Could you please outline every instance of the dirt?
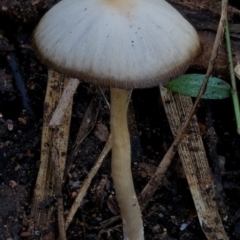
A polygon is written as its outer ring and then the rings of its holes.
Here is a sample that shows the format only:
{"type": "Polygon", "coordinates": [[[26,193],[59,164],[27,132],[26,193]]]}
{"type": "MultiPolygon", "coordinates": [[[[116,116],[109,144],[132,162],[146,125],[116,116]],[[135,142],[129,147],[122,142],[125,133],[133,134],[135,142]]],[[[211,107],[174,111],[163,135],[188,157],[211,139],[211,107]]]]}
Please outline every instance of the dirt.
{"type": "MultiPolygon", "coordinates": [[[[46,9],[52,5],[55,1],[35,1],[45,3],[41,5],[27,5],[24,15],[12,10],[10,15],[0,10],[0,179],[1,183],[0,192],[0,240],[23,239],[29,236],[24,235],[28,226],[28,216],[30,212],[34,188],[38,171],[41,151],[40,147],[43,118],[43,107],[47,78],[47,68],[40,63],[31,47],[31,35],[37,21],[46,9]]],[[[214,157],[220,158],[223,193],[222,198],[227,211],[228,220],[224,221],[224,225],[230,239],[234,240],[240,238],[240,182],[240,138],[236,131],[236,125],[231,98],[223,100],[215,101],[205,100],[201,102],[198,112],[198,119],[213,175],[215,174],[214,157]],[[210,141],[206,131],[209,127],[214,127],[216,133],[214,142],[210,141]]],[[[164,111],[161,101],[158,88],[134,90],[129,112],[132,148],[132,165],[134,181],[137,194],[139,194],[150,178],[159,162],[166,152],[173,139],[164,111]]],[[[146,239],[174,239],[189,240],[206,239],[201,229],[188,185],[179,159],[176,155],[164,179],[162,187],[158,189],[143,215],[146,239]]],[[[119,210],[115,196],[111,175],[109,154],[103,165],[95,177],[84,200],[67,232],[68,239],[122,239],[122,233],[120,221],[106,229],[101,228],[103,221],[119,214],[119,210]]],[[[109,111],[103,99],[99,105],[97,122],[92,131],[83,142],[71,170],[71,178],[67,180],[63,188],[64,207],[66,211],[70,208],[79,185],[84,179],[99,155],[107,139],[109,132],[109,111]]],[[[96,95],[96,87],[83,83],[79,87],[74,97],[74,101],[69,143],[69,152],[74,143],[78,129],[85,113],[91,101],[96,95]]],[[[52,205],[56,205],[55,197],[50,197],[41,207],[45,209],[52,205]]],[[[40,238],[37,231],[34,238],[40,238]]],[[[236,7],[240,8],[237,2],[233,2],[236,7]]],[[[57,220],[55,215],[52,222],[57,220]]],[[[0,1],[1,7],[4,2],[0,1]]],[[[55,223],[56,235],[57,228],[55,223]]]]}

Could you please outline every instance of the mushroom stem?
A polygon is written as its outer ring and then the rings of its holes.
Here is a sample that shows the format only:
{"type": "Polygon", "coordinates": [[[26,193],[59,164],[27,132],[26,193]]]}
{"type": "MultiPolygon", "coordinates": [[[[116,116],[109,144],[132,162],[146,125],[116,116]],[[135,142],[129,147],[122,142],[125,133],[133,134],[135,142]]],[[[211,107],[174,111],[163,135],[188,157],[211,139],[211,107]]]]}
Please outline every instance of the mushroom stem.
{"type": "Polygon", "coordinates": [[[131,240],[143,240],[143,224],[141,216],[141,213],[137,197],[134,188],[131,170],[131,160],[130,139],[129,135],[127,119],[127,115],[128,101],[129,91],[122,89],[111,88],[111,120],[112,146],[112,177],[114,182],[116,194],[120,209],[123,225],[124,239],[131,240]]]}

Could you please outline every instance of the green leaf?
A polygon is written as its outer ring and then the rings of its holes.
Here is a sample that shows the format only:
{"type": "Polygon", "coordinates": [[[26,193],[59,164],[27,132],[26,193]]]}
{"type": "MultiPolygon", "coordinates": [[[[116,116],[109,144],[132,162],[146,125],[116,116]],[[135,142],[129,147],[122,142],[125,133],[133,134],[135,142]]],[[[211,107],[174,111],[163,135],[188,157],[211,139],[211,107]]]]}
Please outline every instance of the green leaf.
{"type": "MultiPolygon", "coordinates": [[[[166,88],[179,93],[183,95],[194,97],[197,97],[199,91],[204,80],[205,76],[206,75],[200,74],[187,74],[179,77],[164,85],[166,88]]],[[[231,94],[231,86],[226,82],[218,78],[214,77],[210,77],[208,81],[207,87],[204,94],[201,98],[208,99],[221,99],[229,97],[231,94]]]]}

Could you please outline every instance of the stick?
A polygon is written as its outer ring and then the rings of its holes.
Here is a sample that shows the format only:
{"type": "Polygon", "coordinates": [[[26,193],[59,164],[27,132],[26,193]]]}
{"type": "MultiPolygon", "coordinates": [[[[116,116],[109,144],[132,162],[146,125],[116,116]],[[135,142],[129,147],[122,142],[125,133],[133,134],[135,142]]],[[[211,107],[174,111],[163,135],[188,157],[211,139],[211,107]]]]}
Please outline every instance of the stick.
{"type": "Polygon", "coordinates": [[[110,150],[112,146],[111,137],[111,135],[110,135],[108,140],[104,147],[104,148],[95,164],[91,170],[88,174],[84,181],[78,194],[72,206],[66,219],[65,226],[66,230],[67,229],[73,218],[76,212],[80,205],[82,200],[86,193],[90,185],[93,178],[94,177],[101,166],[102,164],[104,159],[110,150]]]}
{"type": "Polygon", "coordinates": [[[63,117],[64,116],[69,105],[72,100],[77,88],[79,84],[80,83],[78,79],[70,78],[70,80],[64,90],[57,106],[50,121],[49,126],[55,128],[59,126],[61,124],[63,117]]]}

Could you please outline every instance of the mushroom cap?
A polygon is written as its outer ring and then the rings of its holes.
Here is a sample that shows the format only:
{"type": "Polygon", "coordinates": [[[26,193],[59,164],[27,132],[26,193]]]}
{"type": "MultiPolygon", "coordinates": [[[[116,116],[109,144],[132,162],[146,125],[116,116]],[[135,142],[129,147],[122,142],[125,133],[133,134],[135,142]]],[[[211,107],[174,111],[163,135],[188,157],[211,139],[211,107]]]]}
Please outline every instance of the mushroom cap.
{"type": "Polygon", "coordinates": [[[82,80],[99,85],[120,88],[142,88],[155,86],[168,81],[178,76],[187,70],[189,65],[201,52],[201,44],[194,28],[173,7],[163,0],[62,0],[47,12],[41,20],[34,32],[33,37],[33,44],[36,51],[42,61],[51,68],[57,71],[82,80]]]}

